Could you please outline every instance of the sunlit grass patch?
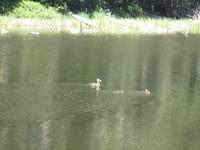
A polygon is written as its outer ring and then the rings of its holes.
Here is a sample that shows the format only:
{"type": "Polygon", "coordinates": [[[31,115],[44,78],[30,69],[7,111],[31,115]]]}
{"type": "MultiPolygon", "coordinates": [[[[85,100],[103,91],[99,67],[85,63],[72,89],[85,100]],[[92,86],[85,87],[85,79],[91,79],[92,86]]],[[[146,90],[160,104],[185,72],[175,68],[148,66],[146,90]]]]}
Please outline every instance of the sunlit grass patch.
{"type": "MultiPolygon", "coordinates": [[[[27,18],[23,18],[7,17],[0,17],[1,22],[0,23],[0,28],[11,28],[15,27],[26,28],[43,28],[55,30],[63,28],[65,28],[73,26],[73,23],[76,22],[76,21],[72,19],[45,19],[35,18],[31,19],[27,18]]],[[[78,23],[74,23],[76,24],[78,23]]]]}
{"type": "Polygon", "coordinates": [[[189,31],[187,32],[192,33],[200,33],[200,20],[191,20],[189,21],[188,22],[188,23],[190,27],[189,31]]]}
{"type": "Polygon", "coordinates": [[[87,16],[84,18],[91,22],[95,26],[89,26],[83,22],[80,21],[71,17],[67,16],[60,18],[47,19],[39,18],[34,18],[30,19],[26,18],[19,18],[7,16],[0,16],[0,28],[24,27],[29,28],[27,27],[34,28],[42,28],[52,30],[58,30],[67,31],[76,30],[78,34],[78,32],[84,32],[89,31],[90,33],[94,32],[111,33],[143,33],[147,34],[156,33],[156,34],[161,33],[165,33],[169,34],[174,33],[180,33],[180,32],[185,34],[190,33],[200,33],[200,21],[196,20],[182,19],[180,20],[164,18],[147,18],[143,17],[139,18],[131,18],[133,19],[127,18],[125,19],[115,18],[108,16],[103,16],[106,18],[97,19],[99,18],[94,18],[92,19],[87,16]]]}

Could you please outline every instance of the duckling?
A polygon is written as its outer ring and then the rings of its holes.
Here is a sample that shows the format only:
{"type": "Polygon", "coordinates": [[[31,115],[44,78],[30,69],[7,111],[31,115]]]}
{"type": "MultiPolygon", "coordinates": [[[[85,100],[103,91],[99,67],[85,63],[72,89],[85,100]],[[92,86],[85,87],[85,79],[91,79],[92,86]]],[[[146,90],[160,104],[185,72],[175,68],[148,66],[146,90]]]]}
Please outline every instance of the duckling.
{"type": "Polygon", "coordinates": [[[96,88],[97,91],[101,90],[100,89],[100,88],[102,81],[101,79],[97,78],[96,82],[90,83],[90,87],[92,88],[96,88]]]}
{"type": "Polygon", "coordinates": [[[151,92],[147,89],[146,89],[143,91],[145,95],[150,95],[151,92]]]}
{"type": "Polygon", "coordinates": [[[113,92],[116,94],[124,94],[124,90],[117,90],[113,92]]]}

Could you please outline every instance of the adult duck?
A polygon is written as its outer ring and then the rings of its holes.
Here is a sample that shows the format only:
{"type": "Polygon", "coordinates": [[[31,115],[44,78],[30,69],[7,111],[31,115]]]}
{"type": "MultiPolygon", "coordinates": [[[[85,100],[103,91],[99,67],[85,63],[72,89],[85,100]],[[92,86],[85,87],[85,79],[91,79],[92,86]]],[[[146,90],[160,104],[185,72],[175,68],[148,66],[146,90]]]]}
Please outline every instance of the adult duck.
{"type": "Polygon", "coordinates": [[[97,78],[96,82],[90,83],[90,87],[92,88],[96,88],[97,91],[101,90],[100,89],[100,88],[102,81],[101,79],[97,78]]]}

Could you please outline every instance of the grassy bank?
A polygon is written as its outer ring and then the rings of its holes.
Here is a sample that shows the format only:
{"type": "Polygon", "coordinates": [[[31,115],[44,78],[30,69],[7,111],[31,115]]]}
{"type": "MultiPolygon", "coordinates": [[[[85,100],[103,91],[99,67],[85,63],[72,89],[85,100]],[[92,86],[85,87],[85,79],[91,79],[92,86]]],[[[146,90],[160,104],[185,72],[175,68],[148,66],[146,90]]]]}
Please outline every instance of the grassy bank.
{"type": "Polygon", "coordinates": [[[51,30],[66,31],[73,33],[77,33],[81,32],[86,33],[90,32],[117,33],[175,33],[179,32],[184,33],[200,33],[200,21],[196,20],[183,20],[161,19],[146,18],[128,19],[117,19],[109,17],[102,19],[87,19],[87,22],[89,22],[94,26],[91,26],[87,24],[71,17],[58,19],[44,19],[34,18],[30,19],[26,18],[17,18],[13,17],[1,16],[0,19],[0,28],[10,29],[15,28],[32,28],[41,29],[39,28],[51,30]]]}
{"type": "Polygon", "coordinates": [[[8,30],[14,28],[32,28],[39,29],[39,28],[51,30],[66,31],[73,33],[92,33],[96,32],[107,33],[146,33],[144,34],[153,33],[177,33],[177,32],[186,34],[189,33],[200,33],[200,20],[194,20],[184,19],[180,20],[165,18],[151,18],[147,17],[133,18],[120,19],[120,18],[111,17],[109,13],[106,13],[101,10],[94,12],[90,15],[83,13],[77,15],[78,19],[72,15],[66,15],[61,14],[54,8],[48,7],[48,8],[40,4],[41,3],[26,1],[22,1],[17,7],[3,16],[0,16],[0,28],[4,28],[8,30]]]}

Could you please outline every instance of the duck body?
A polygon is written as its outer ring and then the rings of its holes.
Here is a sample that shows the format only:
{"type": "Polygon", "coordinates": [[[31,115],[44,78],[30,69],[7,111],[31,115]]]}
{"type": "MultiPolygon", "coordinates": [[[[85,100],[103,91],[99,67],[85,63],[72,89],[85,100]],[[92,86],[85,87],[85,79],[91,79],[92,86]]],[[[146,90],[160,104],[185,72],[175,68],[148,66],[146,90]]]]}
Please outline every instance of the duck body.
{"type": "Polygon", "coordinates": [[[96,88],[97,91],[101,90],[100,89],[102,80],[98,78],[97,78],[96,82],[90,83],[90,87],[92,88],[96,88]]]}
{"type": "Polygon", "coordinates": [[[151,92],[147,89],[146,89],[143,91],[145,95],[150,95],[151,92]]]}

